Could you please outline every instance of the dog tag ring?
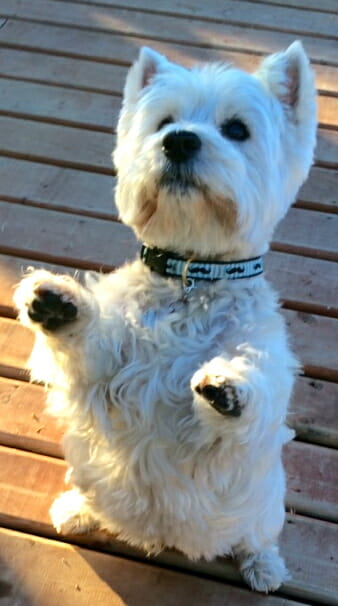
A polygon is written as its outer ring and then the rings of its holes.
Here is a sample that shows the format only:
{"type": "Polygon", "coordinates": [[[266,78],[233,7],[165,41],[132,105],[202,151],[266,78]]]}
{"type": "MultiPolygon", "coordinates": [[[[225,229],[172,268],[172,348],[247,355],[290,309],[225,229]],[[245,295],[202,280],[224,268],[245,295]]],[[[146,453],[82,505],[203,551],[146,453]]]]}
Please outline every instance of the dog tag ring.
{"type": "Polygon", "coordinates": [[[189,294],[195,287],[195,280],[191,278],[188,278],[184,281],[183,282],[184,300],[186,300],[186,298],[189,294]]]}

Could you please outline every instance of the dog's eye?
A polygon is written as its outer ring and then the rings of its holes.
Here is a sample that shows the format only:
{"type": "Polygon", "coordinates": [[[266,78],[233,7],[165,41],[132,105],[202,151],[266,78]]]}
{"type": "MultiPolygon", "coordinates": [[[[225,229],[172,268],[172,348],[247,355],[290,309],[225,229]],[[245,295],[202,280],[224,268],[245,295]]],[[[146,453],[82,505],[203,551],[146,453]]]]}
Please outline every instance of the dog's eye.
{"type": "Polygon", "coordinates": [[[160,122],[157,129],[158,131],[162,129],[165,126],[174,122],[173,118],[171,116],[167,116],[160,122]]]}
{"type": "Polygon", "coordinates": [[[239,119],[234,118],[229,120],[228,120],[222,124],[221,129],[222,135],[230,139],[242,142],[250,137],[250,133],[246,125],[239,119]]]}

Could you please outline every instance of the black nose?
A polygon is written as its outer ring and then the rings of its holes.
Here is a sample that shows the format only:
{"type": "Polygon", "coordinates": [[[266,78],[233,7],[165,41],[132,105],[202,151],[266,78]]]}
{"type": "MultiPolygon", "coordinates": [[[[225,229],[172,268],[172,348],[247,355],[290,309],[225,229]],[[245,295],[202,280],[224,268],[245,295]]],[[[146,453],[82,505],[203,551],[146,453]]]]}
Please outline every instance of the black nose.
{"type": "Polygon", "coordinates": [[[176,163],[184,163],[193,157],[201,147],[201,140],[195,133],[181,130],[183,131],[172,131],[165,136],[162,143],[162,149],[166,157],[170,160],[176,163]]]}

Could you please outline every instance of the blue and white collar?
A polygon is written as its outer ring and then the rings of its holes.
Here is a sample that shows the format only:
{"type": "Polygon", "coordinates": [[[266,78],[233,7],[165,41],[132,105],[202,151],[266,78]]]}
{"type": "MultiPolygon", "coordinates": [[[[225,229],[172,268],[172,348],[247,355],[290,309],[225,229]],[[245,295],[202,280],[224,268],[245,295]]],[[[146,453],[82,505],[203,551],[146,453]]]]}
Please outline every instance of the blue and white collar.
{"type": "Polygon", "coordinates": [[[199,280],[214,281],[223,279],[232,280],[255,277],[263,273],[264,269],[262,257],[256,257],[252,259],[229,262],[212,262],[200,260],[186,259],[172,252],[157,248],[153,248],[143,245],[141,251],[141,259],[143,263],[161,275],[171,277],[181,277],[184,284],[188,287],[193,284],[195,280],[199,280]]]}

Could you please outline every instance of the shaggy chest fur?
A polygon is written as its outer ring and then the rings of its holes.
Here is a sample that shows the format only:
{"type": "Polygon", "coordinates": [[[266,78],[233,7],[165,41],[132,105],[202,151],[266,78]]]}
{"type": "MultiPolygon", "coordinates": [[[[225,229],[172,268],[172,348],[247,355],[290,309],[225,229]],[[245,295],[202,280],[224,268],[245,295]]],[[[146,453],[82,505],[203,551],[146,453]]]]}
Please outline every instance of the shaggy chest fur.
{"type": "MultiPolygon", "coordinates": [[[[216,524],[214,540],[210,536],[210,521],[221,517],[229,520],[224,526],[231,542],[240,538],[230,530],[234,518],[240,516],[240,495],[251,490],[252,462],[248,465],[248,448],[243,431],[237,436],[236,428],[237,420],[218,417],[223,434],[212,438],[205,433],[196,414],[190,382],[193,375],[203,363],[225,351],[230,359],[259,319],[259,310],[253,291],[244,288],[223,290],[217,287],[213,290],[197,289],[187,303],[183,301],[181,286],[178,280],[170,285],[149,274],[133,277],[129,267],[129,281],[123,281],[123,274],[98,283],[93,289],[93,294],[101,304],[101,313],[105,320],[98,348],[104,359],[114,358],[115,364],[104,384],[96,385],[96,391],[83,394],[87,401],[85,408],[91,412],[90,431],[87,422],[81,427],[78,413],[74,414],[76,422],[65,441],[66,457],[73,467],[73,481],[92,498],[94,507],[105,520],[107,526],[122,537],[151,550],[172,544],[190,552],[205,553],[203,527],[209,534],[209,544],[215,545],[219,539],[224,550],[224,539],[219,538],[216,524]],[[119,310],[120,322],[111,333],[111,306],[119,310]],[[199,530],[199,546],[192,547],[197,526],[199,530]],[[111,294],[105,301],[102,295],[102,289],[111,294]],[[115,343],[121,330],[117,356],[115,343]],[[116,278],[120,287],[116,289],[116,278]]],[[[270,292],[263,281],[260,288],[270,292]]]]}
{"type": "MultiPolygon", "coordinates": [[[[170,430],[176,443],[180,432],[180,420],[192,417],[192,395],[190,384],[192,376],[204,362],[226,351],[230,357],[234,355],[238,346],[245,340],[247,334],[257,321],[257,302],[249,289],[223,289],[218,286],[197,288],[188,298],[184,299],[181,282],[177,280],[168,282],[153,275],[136,262],[134,278],[127,281],[123,281],[123,269],[112,281],[111,287],[114,292],[114,300],[103,304],[102,315],[108,318],[104,338],[105,355],[109,357],[112,344],[108,336],[111,305],[120,310],[122,330],[119,359],[109,378],[109,397],[114,408],[127,420],[132,416],[137,425],[149,431],[157,421],[157,430],[161,426],[165,436],[170,430]],[[125,288],[115,289],[115,280],[125,284],[125,288]]],[[[101,285],[98,284],[99,292],[95,294],[102,305],[101,285]]],[[[104,284],[105,293],[108,287],[104,284]]]]}

